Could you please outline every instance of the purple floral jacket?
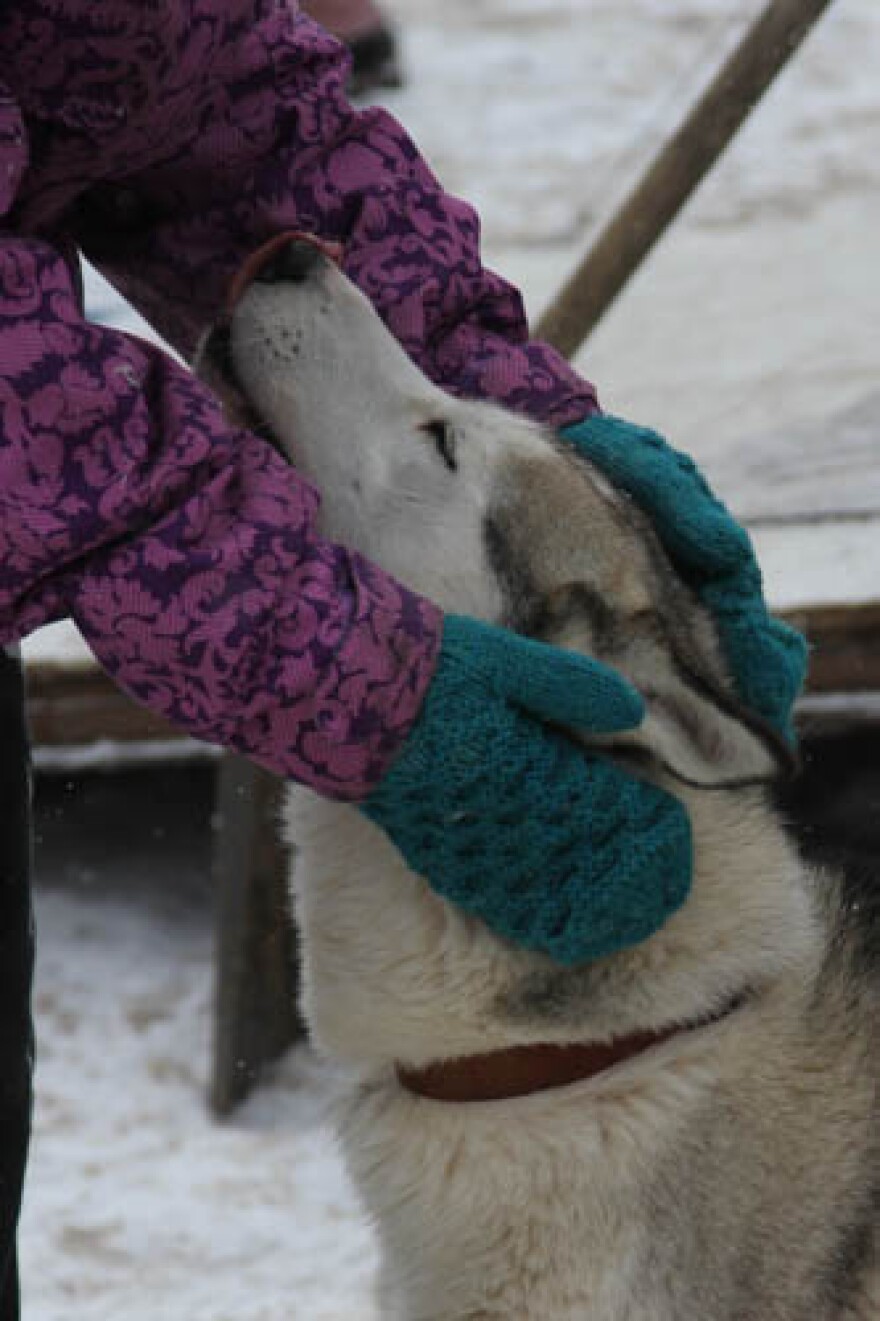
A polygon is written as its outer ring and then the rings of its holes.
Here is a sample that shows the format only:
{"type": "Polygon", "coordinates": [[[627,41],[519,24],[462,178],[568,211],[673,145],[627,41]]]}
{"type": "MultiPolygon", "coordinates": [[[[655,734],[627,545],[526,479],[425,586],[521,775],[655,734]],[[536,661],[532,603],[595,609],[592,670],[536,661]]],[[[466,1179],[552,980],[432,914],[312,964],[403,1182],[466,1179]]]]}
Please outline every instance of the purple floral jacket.
{"type": "Polygon", "coordinates": [[[322,539],[315,527],[320,495],[257,437],[229,426],[211,394],[171,357],[135,338],[84,320],[78,286],[77,249],[84,253],[185,357],[220,306],[230,280],[248,253],[280,230],[308,230],[342,242],[348,270],[425,373],[458,394],[491,397],[555,425],[577,421],[596,407],[593,390],[547,347],[529,342],[518,293],[480,265],[477,218],[469,207],[444,194],[404,131],[381,109],[356,113],[343,96],[345,63],[341,48],[286,0],[3,0],[0,10],[0,642],[8,642],[55,618],[72,615],[103,666],[126,691],[197,736],[225,744],[330,796],[358,800],[378,781],[415,718],[437,657],[440,613],[356,554],[322,539]]]}

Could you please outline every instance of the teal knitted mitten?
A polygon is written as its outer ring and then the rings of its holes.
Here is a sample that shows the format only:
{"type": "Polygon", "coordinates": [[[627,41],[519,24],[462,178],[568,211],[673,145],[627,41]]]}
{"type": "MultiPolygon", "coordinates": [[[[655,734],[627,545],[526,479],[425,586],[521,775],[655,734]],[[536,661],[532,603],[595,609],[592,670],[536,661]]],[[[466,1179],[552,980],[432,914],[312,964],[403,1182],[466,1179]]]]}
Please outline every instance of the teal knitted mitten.
{"type": "Polygon", "coordinates": [[[544,722],[603,734],[636,727],[645,715],[642,699],[624,679],[599,663],[465,617],[446,616],[438,668],[416,723],[389,774],[359,807],[390,836],[408,864],[447,900],[480,917],[497,933],[522,946],[543,951],[562,964],[574,964],[604,956],[649,937],[686,898],[691,880],[690,827],[681,804],[655,787],[628,776],[610,761],[590,754],[544,722]]]}
{"type": "Polygon", "coordinates": [[[692,460],[669,446],[657,433],[608,415],[596,414],[560,434],[633,498],[651,518],[665,549],[714,617],[728,664],[743,701],[777,728],[793,745],[795,738],[791,713],[807,671],[807,646],[801,634],[769,615],[762,593],[762,578],[748,534],[730,515],[711,490],[692,460]]]}

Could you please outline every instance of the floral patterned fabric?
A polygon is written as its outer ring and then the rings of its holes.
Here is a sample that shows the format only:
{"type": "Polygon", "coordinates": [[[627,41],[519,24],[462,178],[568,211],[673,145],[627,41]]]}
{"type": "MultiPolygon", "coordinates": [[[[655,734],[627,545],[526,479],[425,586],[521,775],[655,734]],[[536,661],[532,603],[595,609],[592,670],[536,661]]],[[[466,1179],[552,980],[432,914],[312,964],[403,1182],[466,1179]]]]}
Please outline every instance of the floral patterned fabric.
{"type": "Polygon", "coordinates": [[[529,342],[519,295],[480,263],[477,218],[468,206],[445,195],[401,127],[381,110],[354,111],[342,94],[346,56],[335,42],[285,0],[6,0],[0,11],[0,644],[67,613],[74,617],[105,668],[133,695],[198,736],[239,748],[271,768],[338,798],[361,799],[381,777],[417,715],[436,660],[441,618],[435,608],[353,553],[323,540],[316,528],[319,494],[256,436],[229,427],[210,393],[173,359],[132,337],[85,321],[78,298],[76,252],[81,249],[185,357],[217,313],[231,278],[249,252],[283,229],[310,230],[344,244],[344,264],[422,370],[454,393],[490,397],[558,427],[596,410],[595,393],[548,347],[529,342]]]}

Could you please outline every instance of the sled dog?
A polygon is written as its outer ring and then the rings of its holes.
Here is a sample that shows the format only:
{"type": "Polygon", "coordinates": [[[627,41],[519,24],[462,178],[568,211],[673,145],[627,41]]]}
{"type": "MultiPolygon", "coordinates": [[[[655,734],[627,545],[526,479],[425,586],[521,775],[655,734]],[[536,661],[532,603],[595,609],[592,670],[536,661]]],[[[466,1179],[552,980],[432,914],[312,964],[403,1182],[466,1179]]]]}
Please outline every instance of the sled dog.
{"type": "Polygon", "coordinates": [[[240,295],[231,316],[206,340],[201,371],[238,407],[244,405],[323,492],[323,532],[363,553],[448,611],[468,613],[597,657],[622,672],[643,693],[648,713],[639,730],[593,741],[591,751],[616,759],[681,799],[692,821],[695,876],[689,901],[653,937],[634,949],[572,969],[513,946],[440,899],[405,865],[389,839],[354,809],[291,790],[287,829],[298,850],[293,885],[304,947],[304,1003],[316,1046],[349,1066],[353,1080],[339,1125],[346,1161],[380,1239],[379,1313],[387,1321],[863,1321],[880,1318],[878,1129],[880,889],[806,865],[786,832],[771,793],[785,758],[775,738],[739,705],[711,618],[671,565],[645,517],[595,469],[536,424],[489,404],[452,399],[417,371],[364,298],[320,246],[294,240],[278,248],[240,295]]]}

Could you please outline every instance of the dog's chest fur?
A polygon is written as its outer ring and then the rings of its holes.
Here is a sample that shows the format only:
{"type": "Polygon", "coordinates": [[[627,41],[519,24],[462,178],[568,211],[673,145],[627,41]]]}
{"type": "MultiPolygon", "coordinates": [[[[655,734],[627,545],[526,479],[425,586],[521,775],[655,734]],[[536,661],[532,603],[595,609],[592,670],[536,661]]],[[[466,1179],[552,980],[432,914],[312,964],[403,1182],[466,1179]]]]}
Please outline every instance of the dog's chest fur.
{"type": "Polygon", "coordinates": [[[860,1058],[867,1005],[861,989],[830,966],[822,999],[814,996],[820,967],[804,968],[762,1002],[703,1037],[668,1049],[661,1069],[635,1062],[604,1078],[513,1101],[452,1105],[417,1098],[401,1090],[392,1073],[395,1058],[417,1063],[523,1039],[523,1024],[509,1025],[497,1006],[530,957],[505,948],[501,954],[476,924],[441,903],[406,869],[380,833],[353,811],[294,792],[289,827],[299,844],[297,903],[305,934],[306,1007],[318,1044],[353,1067],[357,1081],[342,1116],[341,1133],[347,1164],[379,1233],[384,1263],[382,1321],[462,1321],[480,1317],[530,1321],[686,1321],[703,1317],[716,1321],[865,1321],[878,1315],[871,1300],[875,1210],[864,1162],[874,1143],[875,1080],[860,1058]]]}

